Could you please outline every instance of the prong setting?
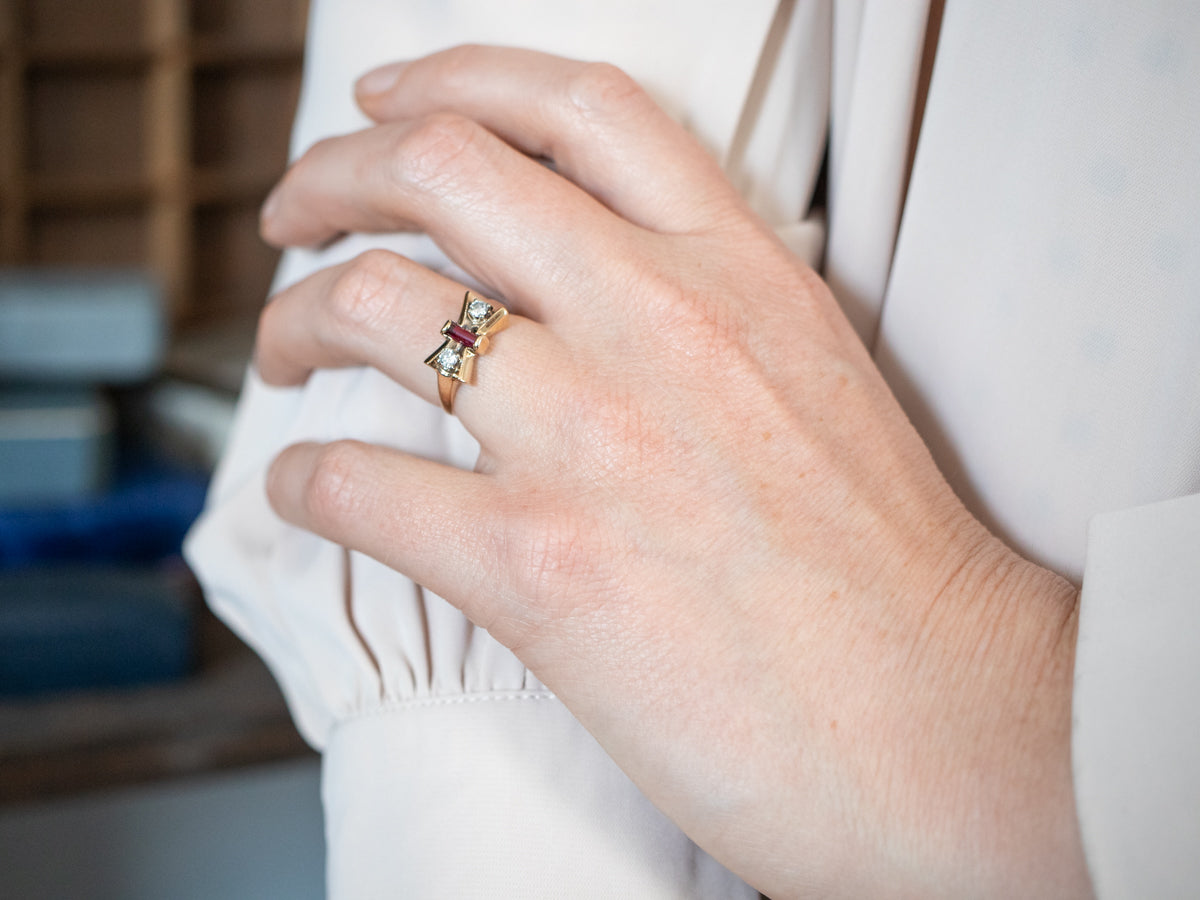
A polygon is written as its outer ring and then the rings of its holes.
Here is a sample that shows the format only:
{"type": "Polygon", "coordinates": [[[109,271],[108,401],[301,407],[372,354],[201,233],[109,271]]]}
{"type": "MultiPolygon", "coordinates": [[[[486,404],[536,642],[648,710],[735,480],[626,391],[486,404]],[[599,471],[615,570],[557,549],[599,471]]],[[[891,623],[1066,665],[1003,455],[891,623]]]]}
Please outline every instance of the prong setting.
{"type": "Polygon", "coordinates": [[[455,391],[459,383],[471,383],[475,357],[488,352],[490,345],[489,335],[503,329],[508,323],[508,311],[501,305],[481,298],[467,291],[464,297],[458,321],[449,320],[440,328],[445,341],[424,361],[438,373],[439,392],[444,408],[450,413],[455,391]]]}

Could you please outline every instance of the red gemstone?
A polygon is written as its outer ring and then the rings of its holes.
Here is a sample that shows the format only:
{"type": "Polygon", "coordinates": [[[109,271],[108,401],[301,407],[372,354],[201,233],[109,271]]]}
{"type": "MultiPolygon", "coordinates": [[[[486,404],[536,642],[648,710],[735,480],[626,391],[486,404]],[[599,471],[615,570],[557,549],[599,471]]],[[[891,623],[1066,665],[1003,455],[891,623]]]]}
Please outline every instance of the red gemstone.
{"type": "Polygon", "coordinates": [[[447,335],[449,338],[469,348],[474,348],[478,340],[478,336],[457,323],[450,323],[447,335]]]}

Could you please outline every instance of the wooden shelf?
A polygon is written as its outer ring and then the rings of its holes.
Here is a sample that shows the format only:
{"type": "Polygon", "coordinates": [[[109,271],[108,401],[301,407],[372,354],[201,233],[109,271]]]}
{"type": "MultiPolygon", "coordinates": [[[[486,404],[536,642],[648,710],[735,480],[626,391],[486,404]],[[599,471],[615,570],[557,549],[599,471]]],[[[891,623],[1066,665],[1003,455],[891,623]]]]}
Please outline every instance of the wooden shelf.
{"type": "Polygon", "coordinates": [[[24,60],[26,68],[31,71],[61,69],[82,69],[89,70],[102,69],[137,70],[146,67],[154,60],[156,53],[154,49],[144,46],[123,47],[111,44],[63,44],[41,42],[28,46],[24,51],[24,60]]]}
{"type": "Polygon", "coordinates": [[[197,37],[191,44],[191,63],[196,68],[247,68],[280,66],[291,68],[301,63],[303,55],[303,41],[273,42],[263,42],[234,38],[197,37]]]}
{"type": "Polygon", "coordinates": [[[123,690],[81,692],[0,702],[0,804],[27,802],[77,792],[185,776],[238,766],[312,755],[291,721],[279,689],[263,663],[206,613],[202,633],[208,651],[199,671],[183,682],[123,690]]]}
{"type": "Polygon", "coordinates": [[[292,112],[298,96],[307,10],[307,0],[109,0],[94,4],[71,0],[0,0],[0,265],[138,263],[154,271],[165,290],[175,325],[256,309],[265,298],[276,256],[259,242],[255,211],[285,167],[292,112]]]}
{"type": "Polygon", "coordinates": [[[303,42],[266,42],[241,38],[206,37],[165,47],[141,45],[125,47],[109,44],[87,44],[65,45],[45,42],[28,46],[21,51],[26,69],[32,71],[46,70],[101,69],[132,70],[143,69],[165,54],[185,57],[193,68],[250,68],[280,66],[294,67],[303,60],[303,42]]]}
{"type": "MultiPolygon", "coordinates": [[[[98,208],[144,204],[161,192],[161,188],[137,176],[107,176],[89,173],[71,175],[41,176],[31,179],[25,188],[25,201],[30,207],[91,210],[98,208]]],[[[192,205],[199,206],[260,204],[283,173],[276,169],[258,171],[212,168],[194,170],[184,190],[192,205]]],[[[0,190],[0,202],[4,201],[4,193],[0,190]]]]}
{"type": "Polygon", "coordinates": [[[73,175],[41,176],[32,179],[28,187],[27,202],[31,207],[87,210],[117,206],[128,206],[147,203],[155,194],[154,186],[137,175],[122,177],[105,176],[91,173],[82,173],[73,175]]]}
{"type": "Polygon", "coordinates": [[[163,363],[166,375],[233,397],[239,394],[253,351],[258,315],[243,314],[223,318],[218,321],[182,328],[163,363]]]}
{"type": "Polygon", "coordinates": [[[210,169],[193,172],[190,190],[191,201],[197,206],[208,206],[226,204],[261,204],[283,173],[279,170],[246,171],[210,169]]]}
{"type": "MultiPolygon", "coordinates": [[[[285,167],[292,113],[299,93],[307,0],[0,0],[0,265],[105,265],[146,267],[164,287],[176,333],[205,334],[204,326],[252,322],[267,295],[277,256],[257,235],[257,207],[285,167]]],[[[276,684],[261,662],[207,614],[203,656],[197,674],[179,684],[0,703],[0,803],[308,754],[292,724],[276,684]]],[[[237,325],[235,334],[252,333],[252,325],[237,325]]]]}

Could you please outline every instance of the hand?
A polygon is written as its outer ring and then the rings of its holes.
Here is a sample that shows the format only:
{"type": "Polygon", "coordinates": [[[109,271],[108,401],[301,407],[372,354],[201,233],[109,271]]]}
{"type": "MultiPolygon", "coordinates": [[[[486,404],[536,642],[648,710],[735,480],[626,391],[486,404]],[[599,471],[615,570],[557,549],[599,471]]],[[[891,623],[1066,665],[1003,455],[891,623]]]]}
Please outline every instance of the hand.
{"type": "MultiPolygon", "coordinates": [[[[749,212],[711,158],[619,70],[514,50],[464,47],[376,72],[359,84],[359,103],[378,125],[315,145],[289,172],[264,209],[263,234],[275,245],[317,245],[345,232],[422,229],[515,314],[457,398],[454,411],[483,447],[475,472],[462,472],[386,448],[351,442],[291,447],[269,474],[269,498],[282,517],[393,566],[446,598],[511,649],[559,696],[649,797],[703,847],[768,895],[1063,896],[1088,892],[1074,812],[1069,755],[1069,713],[1077,595],[1071,584],[1018,558],[970,516],[950,490],[825,286],[749,212]]],[[[299,385],[315,367],[371,365],[436,404],[436,374],[423,364],[443,320],[456,315],[465,288],[404,258],[375,250],[287,288],[265,308],[258,337],[257,364],[267,382],[299,385]]]]}

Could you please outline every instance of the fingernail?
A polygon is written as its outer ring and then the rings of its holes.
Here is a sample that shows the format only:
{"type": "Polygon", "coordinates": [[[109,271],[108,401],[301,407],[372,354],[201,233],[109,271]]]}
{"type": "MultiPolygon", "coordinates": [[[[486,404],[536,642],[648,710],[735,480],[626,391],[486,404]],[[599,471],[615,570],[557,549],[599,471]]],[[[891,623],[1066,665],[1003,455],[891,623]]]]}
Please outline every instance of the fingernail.
{"type": "Polygon", "coordinates": [[[407,64],[403,62],[397,62],[372,70],[361,77],[356,84],[356,93],[361,96],[372,96],[384,93],[394,87],[407,64]]]}
{"type": "Polygon", "coordinates": [[[275,512],[283,518],[286,498],[286,482],[282,458],[284,454],[280,453],[270,462],[265,479],[265,492],[269,503],[275,512]]]}
{"type": "Polygon", "coordinates": [[[267,468],[265,483],[265,490],[269,503],[278,515],[288,521],[298,524],[303,522],[303,503],[300,495],[303,490],[306,472],[311,471],[312,463],[319,444],[302,442],[287,447],[276,455],[267,468]]]}

